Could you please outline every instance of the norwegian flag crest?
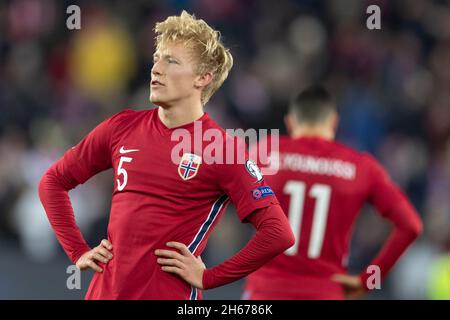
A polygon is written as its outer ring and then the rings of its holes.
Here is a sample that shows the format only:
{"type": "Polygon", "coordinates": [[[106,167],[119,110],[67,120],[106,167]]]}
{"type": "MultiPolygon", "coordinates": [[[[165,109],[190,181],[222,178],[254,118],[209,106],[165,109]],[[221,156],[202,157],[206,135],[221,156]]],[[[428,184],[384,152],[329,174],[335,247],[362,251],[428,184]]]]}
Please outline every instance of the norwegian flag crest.
{"type": "Polygon", "coordinates": [[[180,176],[183,180],[189,180],[195,177],[197,174],[202,161],[201,157],[197,155],[189,153],[185,153],[182,157],[178,167],[178,172],[180,176]]]}

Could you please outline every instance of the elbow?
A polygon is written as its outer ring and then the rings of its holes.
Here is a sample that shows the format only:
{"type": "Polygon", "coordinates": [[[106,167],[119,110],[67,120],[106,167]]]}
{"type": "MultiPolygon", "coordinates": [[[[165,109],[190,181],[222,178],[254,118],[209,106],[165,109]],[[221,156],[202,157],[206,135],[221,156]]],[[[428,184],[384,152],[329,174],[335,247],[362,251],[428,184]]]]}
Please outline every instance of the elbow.
{"type": "Polygon", "coordinates": [[[423,232],[423,225],[421,220],[419,219],[421,218],[417,218],[417,220],[409,229],[410,234],[413,239],[417,239],[423,232]]]}
{"type": "Polygon", "coordinates": [[[412,241],[416,240],[423,232],[423,225],[421,220],[417,215],[416,219],[414,219],[407,225],[403,227],[404,232],[408,235],[408,238],[412,241]]]}
{"type": "Polygon", "coordinates": [[[397,223],[400,228],[407,234],[412,241],[418,238],[423,232],[423,224],[421,218],[419,214],[415,209],[409,202],[405,201],[406,202],[401,202],[400,206],[398,209],[399,217],[402,219],[397,219],[397,223]]]}
{"type": "Polygon", "coordinates": [[[286,226],[280,231],[278,235],[279,243],[279,252],[283,252],[294,245],[295,243],[295,237],[289,225],[286,226]]]}
{"type": "Polygon", "coordinates": [[[39,197],[41,200],[41,202],[43,198],[45,193],[46,187],[48,185],[48,181],[49,171],[48,169],[43,175],[40,180],[38,187],[38,193],[39,197]]]}
{"type": "Polygon", "coordinates": [[[295,244],[295,237],[291,228],[288,220],[280,206],[272,206],[261,215],[252,215],[252,222],[256,227],[258,231],[265,238],[265,245],[269,247],[273,253],[281,253],[295,244]],[[257,218],[259,218],[259,224],[257,219],[257,218]]]}
{"type": "Polygon", "coordinates": [[[290,227],[289,226],[289,231],[287,233],[286,238],[286,242],[285,246],[286,246],[285,250],[293,246],[294,245],[296,240],[294,235],[290,227]]]}
{"type": "Polygon", "coordinates": [[[68,189],[64,187],[61,180],[58,177],[54,166],[52,166],[43,174],[40,180],[38,187],[38,195],[41,200],[42,203],[44,199],[48,197],[48,195],[56,190],[65,190],[67,191],[68,189]]]}
{"type": "Polygon", "coordinates": [[[284,251],[285,250],[291,247],[295,244],[296,240],[295,236],[288,220],[285,216],[283,216],[284,220],[283,225],[283,235],[285,247],[284,251]]]}
{"type": "Polygon", "coordinates": [[[294,234],[287,218],[283,215],[282,219],[278,221],[278,227],[274,230],[277,230],[277,235],[276,235],[278,239],[279,247],[280,252],[283,252],[294,245],[296,240],[294,234]]]}
{"type": "Polygon", "coordinates": [[[291,247],[295,244],[295,238],[291,229],[289,225],[283,224],[276,224],[272,223],[271,225],[263,226],[263,228],[260,228],[258,232],[264,233],[266,237],[265,243],[270,249],[273,254],[279,254],[291,247]]]}

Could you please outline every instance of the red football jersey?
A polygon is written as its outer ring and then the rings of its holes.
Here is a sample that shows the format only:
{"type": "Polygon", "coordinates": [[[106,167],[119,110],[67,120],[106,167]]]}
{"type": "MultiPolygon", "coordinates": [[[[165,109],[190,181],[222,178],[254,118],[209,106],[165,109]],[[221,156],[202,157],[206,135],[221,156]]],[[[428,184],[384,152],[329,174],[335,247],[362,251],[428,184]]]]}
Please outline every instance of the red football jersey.
{"type": "MultiPolygon", "coordinates": [[[[368,154],[357,152],[341,144],[316,137],[305,137],[294,139],[281,136],[279,148],[279,172],[275,175],[266,175],[266,181],[272,188],[281,204],[283,211],[287,214],[296,239],[295,245],[271,261],[255,272],[248,276],[246,286],[246,298],[257,299],[340,299],[344,297],[342,287],[330,279],[333,274],[347,272],[347,260],[353,225],[361,209],[366,202],[371,203],[379,213],[392,221],[402,220],[404,213],[412,217],[411,221],[416,222],[417,215],[403,194],[390,179],[388,175],[375,159],[368,154]],[[402,218],[394,216],[402,214],[402,218]]],[[[393,257],[386,264],[386,271],[397,257],[393,257]]]]}
{"type": "MultiPolygon", "coordinates": [[[[101,123],[78,144],[66,153],[63,158],[64,166],[77,183],[83,183],[96,173],[113,167],[115,182],[108,228],[108,239],[113,245],[113,258],[108,264],[98,263],[105,270],[101,273],[95,273],[85,299],[197,299],[200,293],[176,275],[162,271],[154,253],[155,249],[165,249],[167,241],[176,241],[186,244],[195,257],[202,253],[209,235],[217,223],[230,199],[235,204],[240,219],[244,220],[252,211],[279,203],[272,193],[262,197],[254,197],[255,190],[265,190],[264,181],[244,164],[209,164],[202,162],[202,154],[208,146],[208,142],[194,142],[194,131],[200,122],[202,130],[218,129],[225,138],[225,132],[205,113],[199,121],[169,130],[160,120],[156,109],[140,111],[125,110],[101,123]],[[172,152],[181,141],[170,141],[174,129],[183,129],[191,134],[192,149],[184,153],[179,163],[172,163],[172,152]]],[[[78,251],[74,248],[70,252],[78,251]]]]}

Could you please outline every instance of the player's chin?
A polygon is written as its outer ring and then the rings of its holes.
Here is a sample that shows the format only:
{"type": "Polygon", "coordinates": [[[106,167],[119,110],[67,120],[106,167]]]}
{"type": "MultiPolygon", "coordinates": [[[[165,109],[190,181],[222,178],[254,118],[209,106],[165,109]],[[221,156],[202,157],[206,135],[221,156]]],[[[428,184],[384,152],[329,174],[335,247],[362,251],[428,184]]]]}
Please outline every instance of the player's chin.
{"type": "Polygon", "coordinates": [[[151,103],[157,106],[163,107],[163,108],[167,105],[164,99],[160,99],[162,98],[157,95],[151,93],[149,99],[151,103]]]}

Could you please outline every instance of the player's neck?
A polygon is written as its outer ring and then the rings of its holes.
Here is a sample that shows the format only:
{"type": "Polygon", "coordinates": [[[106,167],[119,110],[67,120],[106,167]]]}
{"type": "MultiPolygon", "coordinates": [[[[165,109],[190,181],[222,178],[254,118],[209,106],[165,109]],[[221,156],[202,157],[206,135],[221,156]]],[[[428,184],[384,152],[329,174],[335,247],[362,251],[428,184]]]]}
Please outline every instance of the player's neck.
{"type": "Polygon", "coordinates": [[[198,105],[177,106],[167,107],[158,107],[158,114],[159,118],[164,125],[169,128],[173,128],[185,125],[193,122],[201,118],[204,113],[202,105],[198,103],[198,105]]]}
{"type": "Polygon", "coordinates": [[[333,141],[335,137],[334,131],[327,128],[319,127],[296,127],[291,134],[291,137],[294,139],[306,137],[313,138],[318,138],[326,140],[333,141]]]}

